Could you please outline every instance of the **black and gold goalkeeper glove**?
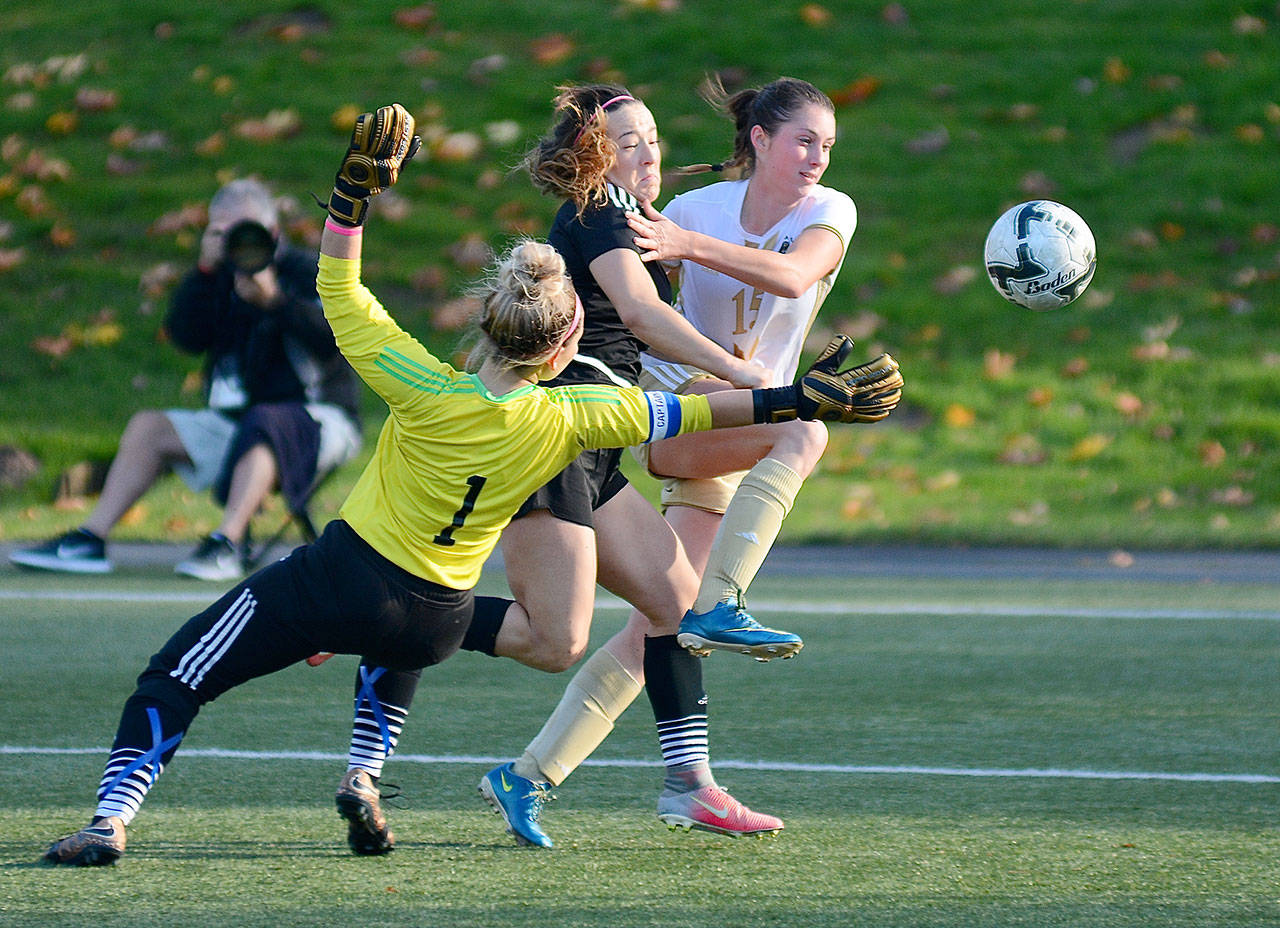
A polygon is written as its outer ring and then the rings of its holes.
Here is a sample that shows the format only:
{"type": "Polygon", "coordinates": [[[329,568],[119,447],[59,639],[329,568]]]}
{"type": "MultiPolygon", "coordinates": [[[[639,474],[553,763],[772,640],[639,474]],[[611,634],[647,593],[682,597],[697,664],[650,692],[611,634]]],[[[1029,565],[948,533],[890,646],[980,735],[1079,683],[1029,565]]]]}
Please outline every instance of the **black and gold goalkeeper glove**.
{"type": "Polygon", "coordinates": [[[869,362],[846,371],[839,370],[854,346],[848,336],[840,335],[832,339],[811,367],[796,383],[789,386],[754,391],[756,422],[781,422],[796,418],[832,422],[873,422],[887,417],[900,402],[903,380],[896,361],[886,353],[869,362]]]}
{"type": "Polygon", "coordinates": [[[330,216],[339,224],[351,227],[362,225],[367,213],[370,198],[393,185],[396,181],[402,168],[420,149],[421,139],[414,134],[415,118],[399,103],[381,107],[375,113],[365,113],[357,117],[348,148],[335,178],[334,187],[327,205],[330,216]]]}

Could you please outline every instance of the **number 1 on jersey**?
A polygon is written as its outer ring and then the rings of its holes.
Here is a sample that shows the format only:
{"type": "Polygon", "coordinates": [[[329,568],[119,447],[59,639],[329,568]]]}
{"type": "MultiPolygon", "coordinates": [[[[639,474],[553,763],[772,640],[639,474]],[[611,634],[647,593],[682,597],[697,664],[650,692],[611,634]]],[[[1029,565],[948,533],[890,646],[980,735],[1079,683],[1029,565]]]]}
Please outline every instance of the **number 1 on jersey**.
{"type": "Polygon", "coordinates": [[[473,510],[478,497],[485,483],[487,478],[478,475],[467,478],[468,490],[460,507],[454,515],[451,523],[432,539],[434,543],[443,546],[451,546],[455,544],[453,533],[463,525],[467,517],[473,510]]]}

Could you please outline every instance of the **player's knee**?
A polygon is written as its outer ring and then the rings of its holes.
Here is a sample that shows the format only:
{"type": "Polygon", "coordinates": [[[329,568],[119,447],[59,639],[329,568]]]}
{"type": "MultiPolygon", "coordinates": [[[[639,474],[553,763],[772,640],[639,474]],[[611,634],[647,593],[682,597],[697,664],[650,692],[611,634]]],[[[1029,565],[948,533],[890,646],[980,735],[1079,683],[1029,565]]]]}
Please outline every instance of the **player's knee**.
{"type": "Polygon", "coordinates": [[[550,673],[560,673],[570,668],[585,656],[588,644],[587,638],[580,641],[541,641],[537,643],[527,663],[537,669],[550,673]]]}
{"type": "Polygon", "coordinates": [[[794,420],[785,424],[785,434],[774,447],[774,454],[784,450],[789,453],[793,461],[797,462],[802,471],[801,476],[806,477],[815,469],[826,448],[828,440],[828,431],[825,423],[817,421],[794,420]]]}

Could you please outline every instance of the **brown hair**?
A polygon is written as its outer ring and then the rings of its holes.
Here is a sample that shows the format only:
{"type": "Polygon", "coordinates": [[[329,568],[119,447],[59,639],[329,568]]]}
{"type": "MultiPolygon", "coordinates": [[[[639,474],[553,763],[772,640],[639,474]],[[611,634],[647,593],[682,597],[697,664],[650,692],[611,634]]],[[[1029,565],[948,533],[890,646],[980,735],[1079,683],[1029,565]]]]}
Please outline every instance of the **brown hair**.
{"type": "Polygon", "coordinates": [[[603,204],[605,200],[605,177],[616,161],[616,147],[607,134],[607,109],[635,100],[626,89],[612,83],[558,87],[553,103],[557,122],[524,158],[523,165],[529,173],[536,188],[542,192],[575,202],[580,213],[589,206],[603,204]]]}
{"type": "Polygon", "coordinates": [[[502,367],[531,374],[543,365],[563,342],[575,316],[576,296],[563,259],[552,246],[525,238],[514,245],[470,291],[482,302],[475,324],[478,340],[468,359],[468,367],[474,370],[486,360],[492,359],[502,367]]]}
{"type": "Polygon", "coordinates": [[[771,136],[784,123],[792,119],[803,106],[813,104],[834,113],[834,104],[825,93],[809,82],[789,77],[780,78],[762,87],[745,89],[729,96],[718,77],[708,77],[701,91],[703,97],[717,109],[731,117],[735,124],[734,151],[729,158],[719,163],[690,165],[679,169],[680,173],[689,174],[707,171],[734,171],[743,176],[750,176],[755,167],[755,151],[751,139],[751,130],[758,125],[771,136]]]}

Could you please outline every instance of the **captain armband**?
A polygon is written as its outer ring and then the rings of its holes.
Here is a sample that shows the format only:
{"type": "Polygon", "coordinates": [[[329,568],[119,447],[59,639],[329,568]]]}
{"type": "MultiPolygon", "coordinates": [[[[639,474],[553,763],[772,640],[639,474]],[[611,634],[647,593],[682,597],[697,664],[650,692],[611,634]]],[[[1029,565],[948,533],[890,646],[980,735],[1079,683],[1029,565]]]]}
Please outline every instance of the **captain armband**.
{"type": "Polygon", "coordinates": [[[678,397],[673,393],[656,391],[647,391],[643,394],[647,403],[649,412],[649,435],[643,443],[650,443],[680,434],[683,414],[678,397]]]}

